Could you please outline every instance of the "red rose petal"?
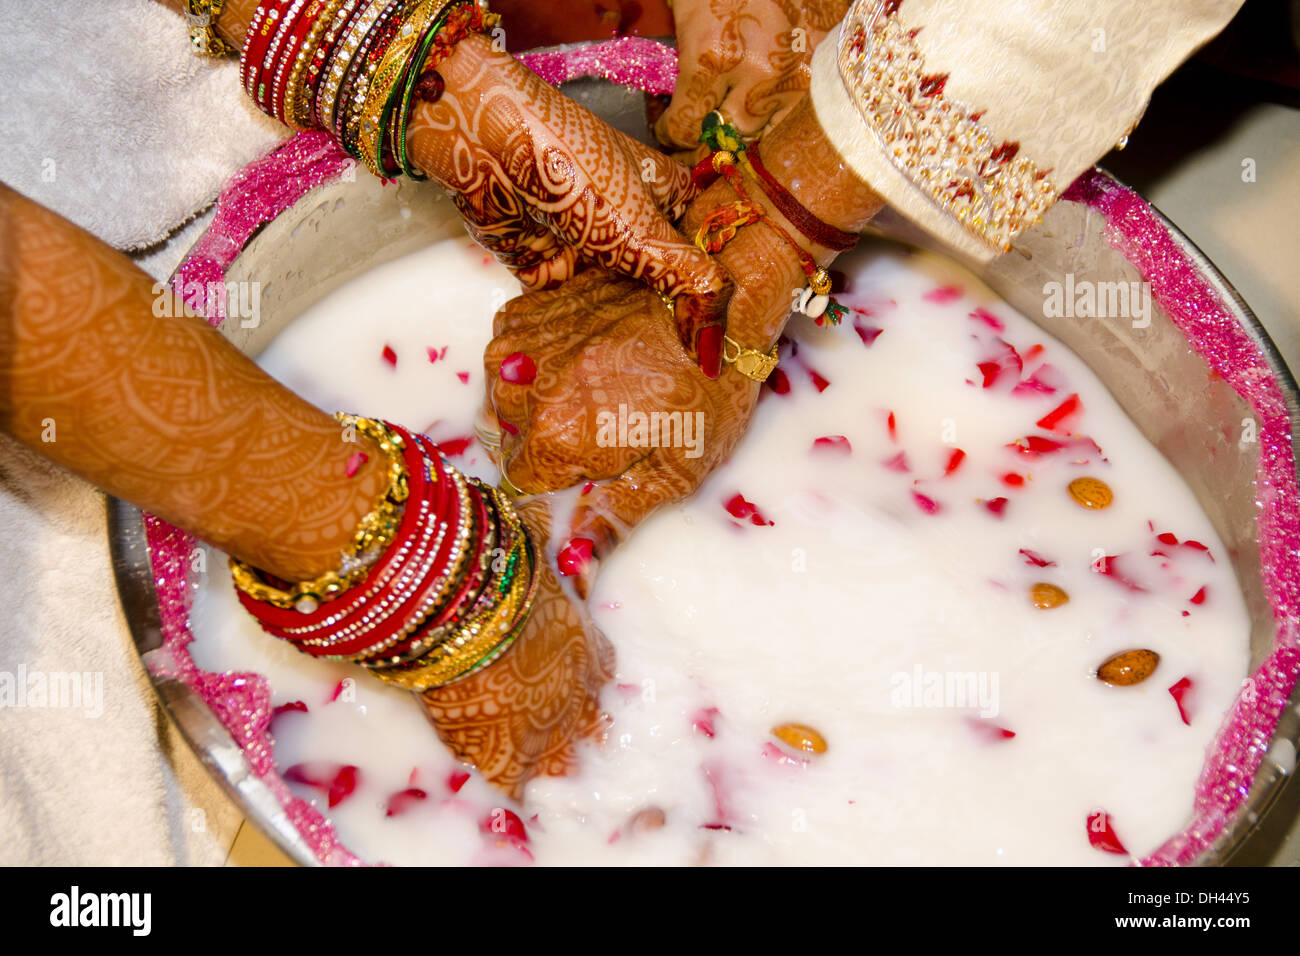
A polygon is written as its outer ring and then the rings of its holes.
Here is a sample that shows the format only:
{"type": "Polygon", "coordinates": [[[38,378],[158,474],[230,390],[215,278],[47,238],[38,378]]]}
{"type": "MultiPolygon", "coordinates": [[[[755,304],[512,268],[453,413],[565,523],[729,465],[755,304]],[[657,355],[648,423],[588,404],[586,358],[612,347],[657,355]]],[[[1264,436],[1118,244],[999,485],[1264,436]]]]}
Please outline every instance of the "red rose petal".
{"type": "Polygon", "coordinates": [[[813,443],[813,449],[834,452],[844,454],[851,454],[852,450],[851,444],[846,436],[840,435],[826,436],[816,438],[813,443]]]}
{"type": "Polygon", "coordinates": [[[942,505],[933,499],[917,491],[912,491],[912,497],[914,501],[925,513],[933,515],[939,513],[942,509],[942,505]]]}
{"type": "Polygon", "coordinates": [[[508,383],[524,385],[532,384],[536,380],[537,370],[534,360],[529,356],[521,352],[515,352],[506,357],[502,362],[499,373],[502,380],[508,383]]]}
{"type": "Polygon", "coordinates": [[[762,757],[779,765],[806,768],[809,764],[809,758],[790,755],[776,745],[770,742],[765,742],[760,752],[762,757]]]}
{"type": "Polygon", "coordinates": [[[1041,455],[1056,452],[1066,447],[1065,443],[1041,436],[1035,435],[1029,435],[1005,446],[1030,459],[1036,459],[1041,455]]]}
{"type": "Polygon", "coordinates": [[[1000,333],[1004,331],[1006,327],[1004,322],[982,307],[977,307],[967,316],[972,319],[983,323],[991,328],[995,331],[1000,333]]]}
{"type": "Polygon", "coordinates": [[[528,836],[525,824],[515,812],[506,808],[497,807],[481,822],[481,829],[485,832],[509,841],[528,842],[528,836]]]}
{"type": "Polygon", "coordinates": [[[966,456],[964,450],[957,448],[952,451],[949,456],[944,471],[944,475],[947,476],[953,473],[960,467],[966,456]]]}
{"type": "Polygon", "coordinates": [[[897,441],[897,426],[895,414],[893,411],[889,411],[887,418],[887,428],[891,440],[897,441]]]}
{"type": "Polygon", "coordinates": [[[1178,538],[1174,534],[1166,532],[1157,535],[1157,540],[1164,544],[1174,546],[1179,544],[1178,538]]]}
{"type": "Polygon", "coordinates": [[[789,378],[785,371],[776,367],[763,385],[768,387],[775,393],[779,395],[785,395],[789,393],[791,389],[789,378]]]}
{"type": "Polygon", "coordinates": [[[350,796],[355,790],[359,782],[360,771],[356,766],[319,763],[304,763],[291,766],[282,775],[286,781],[299,783],[324,792],[327,796],[329,808],[334,808],[350,796]]]}
{"type": "Polygon", "coordinates": [[[557,557],[557,565],[561,575],[568,576],[584,573],[590,564],[593,553],[594,543],[591,539],[578,537],[571,540],[559,553],[557,557]]]}
{"type": "Polygon", "coordinates": [[[499,420],[499,426],[506,433],[517,436],[519,433],[519,429],[511,423],[504,420],[499,420]]]}
{"type": "Polygon", "coordinates": [[[437,442],[436,444],[439,450],[446,456],[451,457],[463,454],[474,439],[470,436],[465,436],[437,442]]]}
{"type": "Polygon", "coordinates": [[[814,369],[808,368],[808,373],[811,381],[819,393],[823,392],[828,388],[831,382],[814,369]]]}
{"type": "Polygon", "coordinates": [[[696,712],[692,719],[692,728],[708,738],[712,738],[716,735],[715,721],[721,712],[715,707],[710,707],[696,712]]]}
{"type": "Polygon", "coordinates": [[[470,373],[467,371],[461,371],[456,373],[458,378],[462,384],[468,384],[470,379],[470,373]]]}
{"type": "Polygon", "coordinates": [[[286,714],[299,712],[304,713],[308,713],[308,706],[301,700],[284,703],[273,708],[270,719],[268,723],[268,730],[272,730],[277,719],[286,714]]]}
{"type": "Polygon", "coordinates": [[[1092,565],[1093,570],[1117,582],[1130,590],[1144,593],[1147,589],[1120,570],[1119,561],[1122,555],[1118,556],[1104,556],[1092,565]]]}
{"type": "Polygon", "coordinates": [[[1056,562],[1047,559],[1032,550],[1022,548],[1018,550],[1021,555],[1025,556],[1026,564],[1038,567],[1049,567],[1056,566],[1056,562]]]}
{"type": "Polygon", "coordinates": [[[1087,833],[1090,844],[1095,848],[1111,853],[1127,855],[1127,851],[1111,826],[1109,815],[1104,811],[1096,811],[1088,815],[1086,823],[1087,833]]]}
{"type": "Polygon", "coordinates": [[[985,508],[995,515],[1001,518],[1009,499],[1002,497],[997,497],[983,502],[985,508]]]}
{"type": "Polygon", "coordinates": [[[348,765],[341,768],[332,781],[328,791],[328,807],[333,808],[341,803],[354,792],[359,782],[359,767],[348,765]]]}
{"type": "Polygon", "coordinates": [[[385,344],[381,353],[384,361],[392,367],[396,368],[397,364],[397,355],[395,352],[389,345],[385,344]]]}
{"type": "Polygon", "coordinates": [[[350,678],[344,678],[337,683],[328,701],[330,703],[337,701],[345,688],[349,686],[350,678]]]}
{"type": "Polygon", "coordinates": [[[725,503],[726,510],[734,517],[741,520],[749,519],[752,524],[760,526],[769,526],[774,523],[764,517],[755,504],[745,499],[743,495],[738,493],[725,503]]]}
{"type": "Polygon", "coordinates": [[[584,496],[590,493],[596,486],[595,482],[589,481],[585,483],[580,492],[580,496],[584,496]]]}
{"type": "Polygon", "coordinates": [[[345,467],[345,473],[346,477],[350,478],[355,476],[362,465],[369,461],[369,457],[365,452],[357,451],[352,454],[347,460],[345,467]]]}
{"type": "Polygon", "coordinates": [[[1024,353],[1024,360],[1029,361],[1035,358],[1046,350],[1044,348],[1041,344],[1035,344],[1024,353]]]}
{"type": "Polygon", "coordinates": [[[864,345],[868,347],[872,346],[877,337],[882,333],[883,329],[878,327],[865,325],[855,320],[853,327],[864,345]]]}
{"type": "Polygon", "coordinates": [[[905,473],[910,471],[908,460],[904,451],[900,451],[893,457],[882,462],[883,467],[899,472],[905,473]]]}
{"type": "Polygon", "coordinates": [[[1053,432],[1068,434],[1071,430],[1064,422],[1083,410],[1079,397],[1076,393],[1069,396],[1063,402],[1037,422],[1037,426],[1053,432]]]}
{"type": "Polygon", "coordinates": [[[1065,378],[1056,367],[1050,364],[1044,364],[1027,378],[1022,381],[1012,390],[1012,394],[1020,396],[1026,395],[1053,394],[1065,386],[1065,378]]]}
{"type": "Polygon", "coordinates": [[[1191,703],[1186,699],[1194,685],[1191,679],[1184,676],[1168,689],[1176,702],[1180,716],[1185,725],[1191,725],[1187,706],[1191,703]]]}
{"type": "Polygon", "coordinates": [[[1205,602],[1207,595],[1205,586],[1203,586],[1188,600],[1195,605],[1201,605],[1205,602]]]}
{"type": "Polygon", "coordinates": [[[980,736],[993,741],[1002,741],[1014,738],[1016,736],[1015,732],[995,724],[989,720],[974,716],[969,718],[968,723],[980,736]]]}
{"type": "Polygon", "coordinates": [[[426,800],[428,795],[425,791],[418,788],[411,787],[394,794],[389,798],[386,811],[388,817],[396,816],[404,812],[416,803],[426,800]]]}
{"type": "Polygon", "coordinates": [[[1003,475],[1001,480],[1005,484],[1012,487],[1019,487],[1024,485],[1025,481],[1024,477],[1016,473],[1009,473],[1003,475]]]}
{"type": "Polygon", "coordinates": [[[959,298],[963,295],[963,288],[953,285],[947,285],[930,290],[922,295],[923,300],[937,304],[947,304],[959,298]]]}

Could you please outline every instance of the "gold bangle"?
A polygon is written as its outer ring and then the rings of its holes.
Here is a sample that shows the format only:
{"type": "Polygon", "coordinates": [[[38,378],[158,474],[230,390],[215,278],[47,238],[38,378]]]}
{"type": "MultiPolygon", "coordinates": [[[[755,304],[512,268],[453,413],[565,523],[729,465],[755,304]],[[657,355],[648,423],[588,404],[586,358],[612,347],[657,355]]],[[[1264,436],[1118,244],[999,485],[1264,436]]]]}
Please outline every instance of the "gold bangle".
{"type": "Polygon", "coordinates": [[[723,355],[724,362],[734,365],[738,372],[751,380],[761,383],[767,379],[779,363],[779,344],[774,344],[769,352],[765,353],[757,350],[745,348],[729,336],[724,336],[723,355]]]}
{"type": "Polygon", "coordinates": [[[183,10],[189,31],[191,48],[194,54],[216,58],[224,57],[236,52],[235,48],[223,41],[215,32],[214,25],[223,8],[225,0],[186,0],[183,10]]]}
{"type": "Polygon", "coordinates": [[[387,486],[373,509],[360,520],[349,549],[342,553],[339,571],[329,571],[315,579],[296,583],[288,591],[268,584],[256,569],[233,557],[229,563],[235,586],[254,599],[285,609],[294,608],[309,614],[322,603],[335,599],[360,580],[396,536],[409,492],[409,479],[403,457],[405,441],[378,422],[340,414],[335,419],[372,439],[389,461],[387,486]]]}
{"type": "Polygon", "coordinates": [[[421,0],[419,4],[405,13],[396,37],[392,40],[370,81],[360,115],[357,142],[357,151],[361,159],[372,174],[382,177],[384,173],[381,151],[386,128],[383,121],[385,109],[406,69],[408,60],[422,38],[425,30],[452,0],[421,0]]]}
{"type": "Polygon", "coordinates": [[[347,0],[328,0],[327,6],[314,22],[305,41],[300,48],[286,84],[283,114],[288,126],[296,130],[312,128],[312,102],[307,90],[305,77],[310,61],[314,58],[326,29],[332,29],[339,11],[347,0]]]}

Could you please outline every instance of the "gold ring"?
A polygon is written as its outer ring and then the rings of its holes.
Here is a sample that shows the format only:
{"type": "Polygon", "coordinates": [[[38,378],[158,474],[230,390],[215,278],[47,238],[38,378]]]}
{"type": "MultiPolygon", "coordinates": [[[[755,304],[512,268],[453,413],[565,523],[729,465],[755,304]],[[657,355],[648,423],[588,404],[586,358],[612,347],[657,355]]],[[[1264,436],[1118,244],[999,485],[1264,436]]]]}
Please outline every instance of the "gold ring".
{"type": "Polygon", "coordinates": [[[511,481],[506,472],[504,462],[501,464],[500,473],[501,479],[499,488],[512,498],[526,497],[526,493],[511,481]]]}

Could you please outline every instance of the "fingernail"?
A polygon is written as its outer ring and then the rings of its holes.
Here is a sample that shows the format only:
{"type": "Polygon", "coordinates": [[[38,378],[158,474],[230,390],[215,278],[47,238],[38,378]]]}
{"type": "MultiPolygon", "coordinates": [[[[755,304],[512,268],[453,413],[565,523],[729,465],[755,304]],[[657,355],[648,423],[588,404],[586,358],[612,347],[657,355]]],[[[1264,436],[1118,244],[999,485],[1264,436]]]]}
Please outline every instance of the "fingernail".
{"type": "Polygon", "coordinates": [[[722,349],[724,334],[723,326],[719,324],[713,324],[700,329],[697,335],[695,346],[700,368],[704,375],[710,379],[716,379],[720,376],[723,358],[722,349]]]}

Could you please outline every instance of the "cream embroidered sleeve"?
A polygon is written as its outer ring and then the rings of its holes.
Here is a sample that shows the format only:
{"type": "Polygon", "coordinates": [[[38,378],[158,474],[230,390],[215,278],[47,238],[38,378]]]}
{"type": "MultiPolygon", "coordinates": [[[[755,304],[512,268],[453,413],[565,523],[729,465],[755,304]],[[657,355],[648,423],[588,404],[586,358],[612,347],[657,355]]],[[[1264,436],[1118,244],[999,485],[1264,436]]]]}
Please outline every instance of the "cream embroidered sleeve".
{"type": "Polygon", "coordinates": [[[857,0],[840,26],[818,48],[813,59],[811,95],[819,121],[846,162],[898,211],[958,252],[984,262],[1010,248],[1017,234],[1038,220],[1076,176],[1128,135],[1141,117],[1154,87],[1229,21],[1244,0],[1168,0],[1140,3],[1124,0],[1066,3],[1050,0],[857,0]]]}

